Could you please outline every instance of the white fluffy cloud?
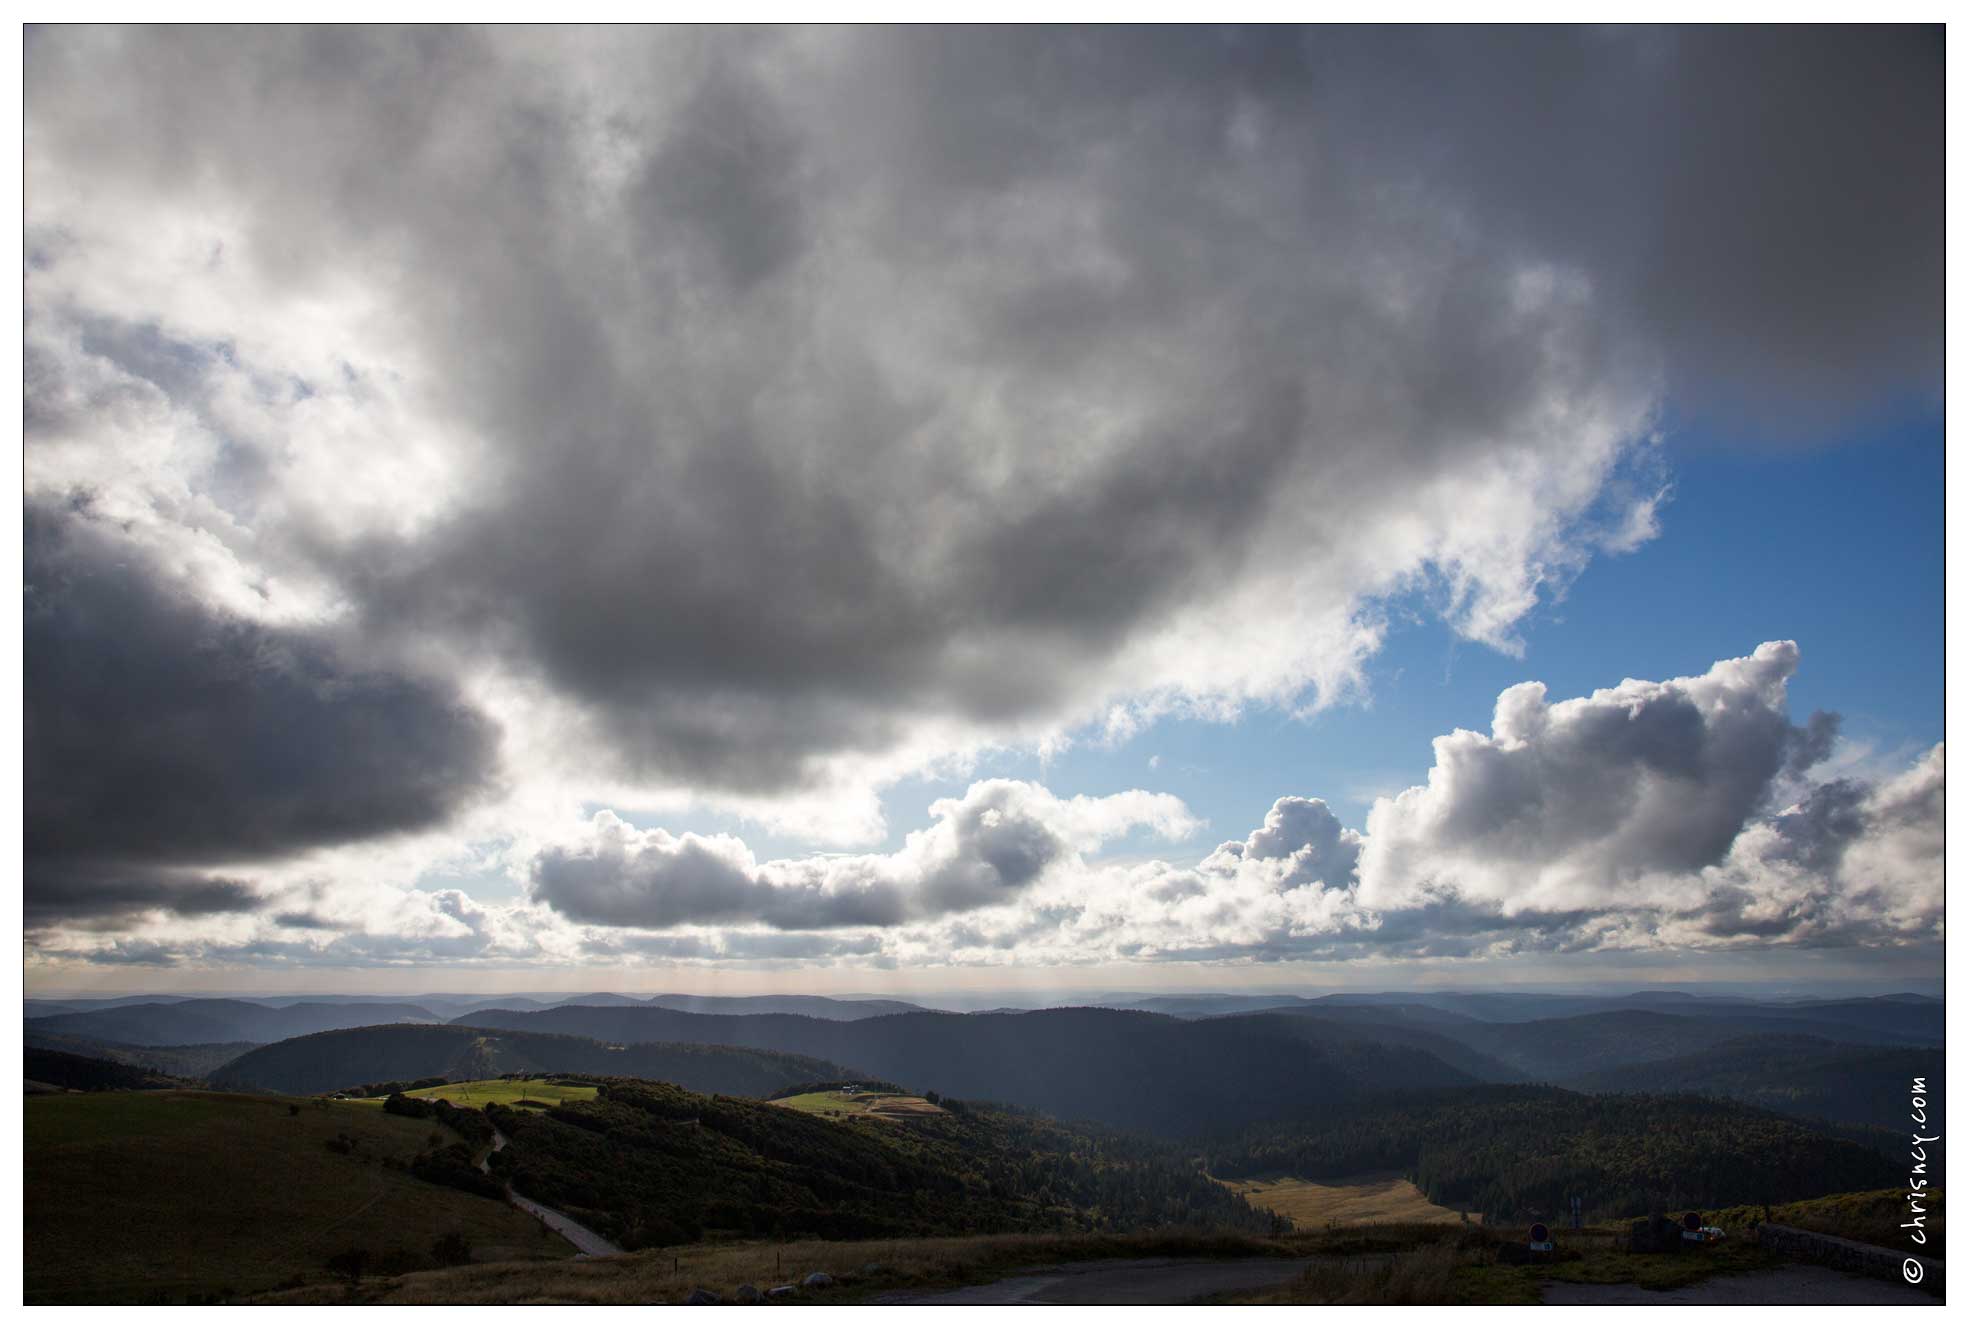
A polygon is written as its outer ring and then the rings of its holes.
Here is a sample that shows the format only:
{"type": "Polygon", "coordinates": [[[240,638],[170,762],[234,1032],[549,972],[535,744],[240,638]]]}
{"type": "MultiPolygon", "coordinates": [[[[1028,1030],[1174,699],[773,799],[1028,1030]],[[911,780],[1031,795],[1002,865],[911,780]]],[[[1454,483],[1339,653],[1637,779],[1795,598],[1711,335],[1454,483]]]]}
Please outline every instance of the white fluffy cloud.
{"type": "MultiPolygon", "coordinates": [[[[804,931],[838,925],[893,928],[885,949],[907,963],[1088,963],[1121,959],[1282,959],[1488,955],[1556,950],[1919,943],[1940,937],[1943,755],[1939,745],[1903,774],[1871,783],[1839,774],[1829,761],[1836,716],[1794,727],[1786,713],[1786,686],[1800,659],[1793,642],[1773,642],[1691,678],[1638,681],[1556,702],[1535,682],[1502,693],[1489,734],[1461,730],[1438,740],[1428,782],[1374,804],[1365,834],[1344,827],[1321,799],[1282,797],[1259,828],[1189,866],[1090,862],[1066,845],[1063,808],[1114,826],[1157,819],[1181,834],[1181,810],[1141,794],[1064,804],[1035,787],[994,781],[933,809],[937,822],[897,855],[755,863],[738,840],[634,831],[604,813],[584,848],[542,856],[537,896],[577,920],[655,926],[696,920],[804,931]]],[[[1091,848],[1112,831],[1091,827],[1079,848],[1091,848]]]]}
{"type": "Polygon", "coordinates": [[[1542,683],[1521,683],[1500,695],[1489,735],[1463,730],[1438,738],[1427,783],[1375,804],[1368,818],[1362,897],[1371,908],[1406,908],[1443,889],[1506,912],[1592,910],[1617,906],[1642,880],[1693,882],[1698,872],[1721,861],[1800,740],[1785,714],[1785,690],[1799,659],[1794,643],[1774,641],[1747,658],[1719,662],[1705,675],[1656,683],[1632,679],[1582,698],[1550,702],[1542,683]]]}
{"type": "Polygon", "coordinates": [[[1026,782],[995,780],[973,784],[963,797],[932,804],[933,826],[909,835],[902,849],[890,855],[837,855],[759,863],[737,837],[638,831],[609,812],[598,813],[580,842],[543,850],[534,866],[536,897],[581,922],[650,928],[690,923],[759,923],[786,930],[855,926],[890,926],[1012,902],[1047,877],[1084,868],[1083,854],[1139,826],[1173,839],[1188,835],[1197,825],[1179,799],[1138,791],[1102,798],[1061,798],[1026,782]]]}

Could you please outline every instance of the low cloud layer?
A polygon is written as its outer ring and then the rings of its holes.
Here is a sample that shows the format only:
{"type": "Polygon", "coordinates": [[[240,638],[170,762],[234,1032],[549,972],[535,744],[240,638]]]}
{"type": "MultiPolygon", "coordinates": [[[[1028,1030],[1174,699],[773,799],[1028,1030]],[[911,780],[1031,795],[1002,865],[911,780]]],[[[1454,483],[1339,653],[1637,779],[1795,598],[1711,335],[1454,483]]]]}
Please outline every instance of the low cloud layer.
{"type": "MultiPolygon", "coordinates": [[[[841,963],[900,966],[1473,959],[1532,955],[1803,946],[1884,948],[1934,945],[1942,936],[1944,751],[1939,745],[1897,774],[1870,780],[1836,772],[1827,741],[1836,717],[1791,725],[1784,698],[1799,652],[1777,641],[1695,676],[1658,682],[1631,680],[1584,697],[1553,701],[1534,683],[1502,693],[1489,734],[1461,731],[1439,738],[1428,782],[1373,805],[1365,833],[1346,828],[1320,798],[1281,797],[1259,827],[1188,865],[1103,858],[1099,850],[1136,831],[1181,840],[1198,827],[1179,799],[1141,792],[1063,799],[1032,783],[988,780],[931,807],[931,822],[894,853],[758,860],[740,838],[639,829],[608,811],[533,857],[529,895],[510,905],[481,906],[461,891],[399,893],[386,911],[340,917],[316,895],[290,902],[277,931],[244,929],[234,941],[181,941],[171,957],[369,965],[436,960],[496,963],[841,963]]],[[[72,938],[50,952],[126,962],[121,944],[72,938]]]]}
{"type": "MultiPolygon", "coordinates": [[[[934,808],[937,823],[897,856],[754,863],[739,841],[633,831],[605,815],[581,851],[551,851],[539,860],[537,897],[575,920],[650,927],[704,921],[798,931],[853,925],[897,928],[893,949],[904,958],[948,954],[983,963],[1090,963],[1120,959],[1321,959],[1497,956],[1530,952],[1732,947],[1758,944],[1891,945],[1940,939],[1943,757],[1939,746],[1902,775],[1874,784],[1841,777],[1815,782],[1838,718],[1822,714],[1797,727],[1786,716],[1786,687],[1800,660],[1795,644],[1775,641],[1696,676],[1657,682],[1630,680],[1582,698],[1550,701],[1542,684],[1522,684],[1501,694],[1489,734],[1461,730],[1438,739],[1428,782],[1373,805],[1365,834],[1345,828],[1321,799],[1282,797],[1259,828],[1190,866],[1085,862],[1047,822],[1058,803],[1033,786],[994,782],[934,808]]],[[[1149,813],[1124,795],[1129,820],[1149,813]]]]}

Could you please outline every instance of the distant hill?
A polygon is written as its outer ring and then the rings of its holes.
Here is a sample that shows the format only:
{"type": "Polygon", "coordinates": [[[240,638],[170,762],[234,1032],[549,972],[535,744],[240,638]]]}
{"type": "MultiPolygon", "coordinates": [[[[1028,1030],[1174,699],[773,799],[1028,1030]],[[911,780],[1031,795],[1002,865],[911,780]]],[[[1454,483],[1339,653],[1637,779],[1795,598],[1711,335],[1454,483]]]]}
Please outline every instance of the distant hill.
{"type": "Polygon", "coordinates": [[[645,998],[644,1005],[701,1014],[794,1014],[834,1020],[859,1020],[881,1015],[921,1012],[928,1009],[910,1002],[886,999],[841,999],[815,996],[779,995],[738,997],[662,994],[645,998]]]}
{"type": "Polygon", "coordinates": [[[595,993],[565,998],[551,1003],[529,1003],[525,1005],[489,1002],[481,1003],[450,1017],[456,1022],[471,1023],[481,1011],[535,1010],[568,1007],[601,1008],[658,1008],[700,1014],[742,1015],[747,1014],[795,1014],[830,1020],[859,1020],[881,1015],[916,1012],[927,1009],[907,1002],[879,999],[840,999],[802,995],[704,996],[689,994],[663,994],[641,998],[612,993],[595,993]]]}
{"type": "Polygon", "coordinates": [[[32,1085],[43,1085],[54,1089],[88,1091],[153,1089],[182,1087],[183,1081],[141,1067],[53,1050],[29,1047],[25,1051],[25,1078],[32,1085]]]}
{"type": "Polygon", "coordinates": [[[356,1085],[442,1076],[449,1080],[473,1080],[522,1071],[625,1075],[664,1080],[702,1092],[764,1096],[790,1084],[841,1078],[852,1073],[838,1065],[806,1057],[732,1047],[640,1043],[607,1043],[579,1037],[471,1028],[466,1026],[403,1024],[331,1031],[278,1042],[247,1053],[211,1074],[214,1085],[297,1094],[329,1093],[356,1085]]]}
{"type": "Polygon", "coordinates": [[[946,1100],[948,1111],[897,1121],[867,1115],[834,1121],[789,1107],[688,1093],[671,1085],[608,1079],[598,1098],[537,1112],[494,1106],[486,1110],[510,1144],[494,1157],[496,1170],[522,1194],[562,1210],[630,1249],[696,1240],[712,1232],[754,1239],[848,1239],[993,1232],[1116,1231],[1171,1225],[1265,1232],[1270,1220],[1201,1174],[1186,1149],[1016,1112],[946,1100]]]}
{"type": "Polygon", "coordinates": [[[37,1010],[36,1007],[59,1007],[68,1012],[92,1011],[134,1005],[169,1004],[198,998],[169,994],[139,994],[104,998],[75,997],[71,998],[37,999],[31,998],[26,1001],[27,1015],[62,1013],[54,1010],[37,1010]]]}
{"type": "Polygon", "coordinates": [[[1416,1007],[1328,1007],[1311,1009],[1302,1006],[1244,1016],[1219,1018],[1280,1021],[1280,1027],[1299,1037],[1327,1046],[1367,1043],[1424,1052],[1478,1082],[1516,1082],[1530,1078],[1511,1064],[1473,1048],[1457,1037],[1462,1025],[1472,1023],[1444,1013],[1416,1007]]]}
{"type": "Polygon", "coordinates": [[[1419,1092],[1344,1106],[1300,1121],[1273,1121],[1230,1134],[1207,1149],[1208,1167],[1217,1176],[1287,1175],[1316,1180],[1390,1169],[1403,1171],[1437,1204],[1483,1213],[1489,1222],[1561,1215],[1573,1194],[1583,1196],[1589,1214],[1612,1218],[1647,1213],[1654,1206],[1705,1208],[1732,1203],[1780,1203],[1840,1191],[1873,1190],[1905,1176],[1905,1164],[1785,1116],[1738,1104],[1691,1096],[1624,1095],[1591,1096],[1543,1086],[1514,1085],[1419,1092]]]}
{"type": "Polygon", "coordinates": [[[154,1046],[114,1043],[35,1031],[31,1024],[23,1039],[28,1048],[42,1048],[149,1070],[184,1080],[202,1081],[210,1072],[261,1045],[254,1042],[154,1046]]]}
{"type": "Polygon", "coordinates": [[[234,1042],[267,1043],[332,1029],[396,1022],[438,1023],[437,1017],[425,1008],[401,1003],[328,1003],[300,1002],[281,1007],[228,999],[198,999],[118,1006],[26,1020],[27,1032],[139,1045],[175,1045],[234,1042]]]}
{"type": "Polygon", "coordinates": [[[1576,1078],[1569,1087],[1589,1092],[1697,1093],[1736,1100],[1796,1116],[1877,1127],[1900,1126],[1907,1113],[1908,1086],[1914,1076],[1926,1077],[1936,1101],[1945,1101],[1942,1050],[1853,1046],[1814,1037],[1758,1035],[1724,1041],[1692,1054],[1615,1066],[1576,1078]]]}
{"type": "Polygon", "coordinates": [[[1812,1036],[1871,1043],[1886,1042],[1885,1035],[1859,1026],[1826,1022],[1807,1015],[1774,1017],[1761,1007],[1739,1007],[1722,1013],[1705,1010],[1684,1014],[1629,1009],[1523,1022],[1472,1023],[1450,1032],[1459,1041],[1514,1068],[1521,1078],[1566,1084],[1598,1072],[1636,1063],[1692,1055],[1728,1042],[1755,1036],[1782,1037],[1812,1036]]]}
{"type": "Polygon", "coordinates": [[[1141,996],[1135,997],[1121,996],[1100,998],[1088,1004],[1114,1009],[1146,1011],[1186,1018],[1205,1018],[1222,1015],[1282,1009],[1307,1004],[1303,998],[1273,994],[1248,995],[1215,993],[1141,996]]]}
{"type": "Polygon", "coordinates": [[[1231,1017],[1199,1023],[1143,1012],[1067,1008],[1010,1015],[915,1013],[841,1022],[789,1015],[720,1016],[646,1008],[560,1007],[546,1012],[476,1012],[474,1023],[508,1029],[572,1034],[615,1042],[682,1042],[771,1049],[819,1058],[922,1092],[1015,1104],[1063,1118],[1176,1135],[1242,1123],[1378,1090],[1471,1083],[1474,1078],[1421,1047],[1413,1032],[1402,1031],[1397,1055],[1369,1029],[1356,1037],[1298,1027],[1278,1017],[1231,1017]]]}
{"type": "Polygon", "coordinates": [[[1792,1022],[1792,1032],[1816,1033],[1812,1025],[1847,1031],[1847,1041],[1933,1046],[1941,1041],[1943,1006],[1939,1000],[1906,993],[1886,997],[1791,1002],[1713,997],[1670,990],[1646,990],[1618,995],[1432,991],[1334,994],[1312,1000],[1311,1005],[1422,1005],[1491,1023],[1547,1020],[1624,1011],[1646,1011],[1702,1019],[1733,1021],[1792,1022]],[[1854,1029],[1870,1031],[1867,1037],[1851,1036],[1854,1029]]]}

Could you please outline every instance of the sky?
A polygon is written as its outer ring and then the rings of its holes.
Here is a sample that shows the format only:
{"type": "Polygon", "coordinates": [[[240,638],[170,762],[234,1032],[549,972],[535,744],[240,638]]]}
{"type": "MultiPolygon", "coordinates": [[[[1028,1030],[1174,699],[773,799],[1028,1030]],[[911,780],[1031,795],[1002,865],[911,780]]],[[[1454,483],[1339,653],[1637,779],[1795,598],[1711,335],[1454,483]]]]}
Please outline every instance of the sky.
{"type": "Polygon", "coordinates": [[[1531,985],[1597,980],[1902,987],[1940,980],[1942,924],[1943,39],[1923,29],[141,29],[31,28],[25,91],[25,943],[30,991],[1059,991],[1531,985]]]}

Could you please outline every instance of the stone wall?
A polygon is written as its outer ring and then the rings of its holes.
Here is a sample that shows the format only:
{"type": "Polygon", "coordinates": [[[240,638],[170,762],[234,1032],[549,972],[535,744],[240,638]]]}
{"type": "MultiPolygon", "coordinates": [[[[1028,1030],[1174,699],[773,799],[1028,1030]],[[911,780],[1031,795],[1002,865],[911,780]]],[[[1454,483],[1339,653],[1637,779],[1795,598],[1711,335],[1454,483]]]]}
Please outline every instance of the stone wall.
{"type": "Polygon", "coordinates": [[[1920,1286],[1940,1298],[1943,1292],[1944,1262],[1910,1251],[1898,1251],[1773,1223],[1764,1223],[1757,1228],[1757,1241],[1763,1247],[1790,1258],[1828,1266],[1867,1276],[1905,1283],[1903,1265],[1911,1256],[1919,1261],[1924,1271],[1920,1286]]]}

